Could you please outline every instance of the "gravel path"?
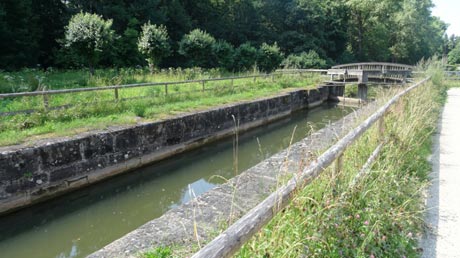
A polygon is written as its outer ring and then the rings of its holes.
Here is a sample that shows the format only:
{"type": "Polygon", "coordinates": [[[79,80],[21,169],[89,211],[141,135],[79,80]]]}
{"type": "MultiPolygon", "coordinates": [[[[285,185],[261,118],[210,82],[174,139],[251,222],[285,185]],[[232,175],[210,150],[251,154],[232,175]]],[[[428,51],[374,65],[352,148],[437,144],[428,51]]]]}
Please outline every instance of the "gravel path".
{"type": "Polygon", "coordinates": [[[432,180],[432,184],[429,190],[427,202],[428,211],[426,220],[428,229],[420,244],[423,249],[422,257],[460,257],[460,88],[455,88],[448,91],[448,99],[442,115],[438,129],[438,134],[434,141],[434,146],[432,159],[433,165],[433,171],[431,175],[432,180]]]}

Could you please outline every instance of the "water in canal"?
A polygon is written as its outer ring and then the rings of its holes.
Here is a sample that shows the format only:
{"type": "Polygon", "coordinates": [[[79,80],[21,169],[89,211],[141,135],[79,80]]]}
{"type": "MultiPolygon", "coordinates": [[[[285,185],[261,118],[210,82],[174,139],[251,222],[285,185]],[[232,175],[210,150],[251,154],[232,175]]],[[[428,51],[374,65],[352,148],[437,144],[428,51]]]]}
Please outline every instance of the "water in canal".
{"type": "MultiPolygon", "coordinates": [[[[233,139],[229,138],[135,171],[106,181],[50,201],[0,218],[0,257],[10,258],[43,257],[83,257],[99,249],[150,220],[159,217],[168,210],[191,199],[188,188],[189,184],[198,196],[223,181],[220,177],[231,178],[236,174],[233,168],[233,139]]],[[[312,125],[316,130],[352,111],[350,108],[340,108],[329,105],[325,105],[310,111],[300,111],[290,117],[245,133],[239,137],[238,157],[239,171],[243,171],[270,156],[288,147],[295,127],[294,141],[298,141],[306,136],[312,125]]]]}

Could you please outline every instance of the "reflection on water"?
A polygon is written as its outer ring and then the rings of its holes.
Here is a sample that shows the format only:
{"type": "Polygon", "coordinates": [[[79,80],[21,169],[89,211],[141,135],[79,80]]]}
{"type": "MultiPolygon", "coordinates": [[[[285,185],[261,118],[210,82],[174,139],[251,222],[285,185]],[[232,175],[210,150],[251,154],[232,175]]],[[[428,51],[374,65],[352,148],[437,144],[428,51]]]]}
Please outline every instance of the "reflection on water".
{"type": "MultiPolygon", "coordinates": [[[[229,138],[155,164],[72,193],[57,199],[0,218],[0,256],[9,258],[36,257],[83,257],[99,249],[145,223],[160,216],[168,210],[188,201],[230,178],[236,174],[233,165],[233,139],[229,138]]],[[[304,138],[312,126],[319,128],[351,111],[350,109],[334,108],[330,106],[323,106],[310,112],[305,111],[299,112],[290,117],[269,125],[250,131],[239,137],[238,158],[238,170],[243,171],[288,146],[295,127],[294,142],[304,138]]]]}

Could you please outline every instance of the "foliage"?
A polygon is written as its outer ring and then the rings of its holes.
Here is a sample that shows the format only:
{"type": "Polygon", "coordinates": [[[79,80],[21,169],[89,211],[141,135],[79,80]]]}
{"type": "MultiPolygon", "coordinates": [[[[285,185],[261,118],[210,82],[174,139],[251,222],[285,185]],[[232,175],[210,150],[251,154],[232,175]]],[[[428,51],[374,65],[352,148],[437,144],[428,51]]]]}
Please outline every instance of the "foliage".
{"type": "Polygon", "coordinates": [[[257,59],[257,63],[260,70],[263,72],[269,73],[277,69],[280,65],[283,60],[283,54],[277,44],[269,45],[265,43],[263,43],[260,48],[259,50],[259,54],[257,59]]]}
{"type": "Polygon", "coordinates": [[[460,64],[460,42],[458,42],[455,48],[451,50],[448,54],[448,63],[452,65],[459,64],[460,64]]]}
{"type": "Polygon", "coordinates": [[[112,20],[104,20],[101,16],[94,14],[80,12],[71,18],[66,28],[64,43],[65,47],[71,48],[76,51],[76,53],[85,59],[89,66],[91,74],[94,74],[94,67],[99,60],[99,55],[103,50],[114,38],[114,32],[111,28],[112,24],[112,20]]]}
{"type": "Polygon", "coordinates": [[[189,59],[188,60],[189,66],[194,66],[206,68],[211,68],[214,64],[213,51],[213,47],[216,42],[215,38],[208,33],[199,29],[196,29],[185,35],[179,43],[179,53],[189,59]]]}
{"type": "Polygon", "coordinates": [[[169,55],[171,50],[169,42],[169,38],[167,30],[165,26],[161,25],[159,26],[153,25],[149,22],[142,26],[142,31],[138,41],[138,48],[141,53],[145,56],[150,68],[150,69],[153,74],[153,67],[158,66],[161,61],[161,59],[169,55]]]}
{"type": "Polygon", "coordinates": [[[142,258],[167,258],[172,257],[172,252],[170,248],[168,247],[159,247],[154,250],[155,251],[149,252],[148,252],[142,255],[142,258]]]}
{"type": "Polygon", "coordinates": [[[223,40],[218,40],[213,46],[213,54],[214,54],[217,61],[218,66],[228,71],[232,71],[234,68],[234,61],[235,48],[229,43],[223,40]]]}
{"type": "MultiPolygon", "coordinates": [[[[431,14],[432,0],[339,0],[271,0],[263,1],[255,0],[221,1],[210,0],[188,1],[177,0],[165,1],[156,0],[102,1],[72,0],[67,1],[53,0],[46,1],[34,0],[3,0],[0,4],[0,69],[14,70],[26,67],[30,68],[56,66],[68,68],[80,67],[83,61],[80,54],[62,50],[56,40],[64,38],[65,27],[73,13],[92,13],[113,21],[113,29],[119,37],[101,55],[99,64],[106,67],[125,67],[143,63],[137,44],[141,25],[150,21],[166,27],[170,35],[172,48],[171,55],[162,59],[161,67],[202,66],[206,67],[227,66],[211,55],[209,60],[193,60],[179,53],[179,43],[184,36],[194,28],[198,28],[236,47],[247,42],[257,47],[266,42],[270,44],[277,42],[280,50],[288,55],[314,51],[323,59],[335,62],[360,61],[388,61],[415,64],[418,60],[437,54],[446,54],[454,48],[454,40],[445,37],[446,24],[431,14]]],[[[231,69],[244,70],[248,68],[235,66],[231,69]]]]}
{"type": "Polygon", "coordinates": [[[435,129],[442,102],[440,97],[445,89],[429,82],[401,100],[400,104],[392,108],[385,118],[385,143],[380,154],[367,173],[357,178],[357,172],[380,142],[379,131],[377,127],[372,128],[355,143],[348,148],[343,157],[343,166],[340,173],[335,173],[333,168],[328,169],[310,184],[294,193],[292,202],[246,244],[234,257],[416,257],[420,255],[418,251],[418,236],[423,232],[424,191],[431,168],[426,158],[431,150],[431,138],[435,129]]]}
{"type": "Polygon", "coordinates": [[[256,66],[257,62],[258,54],[258,50],[249,43],[248,42],[239,46],[235,51],[235,61],[234,66],[235,64],[235,69],[239,71],[247,71],[256,66]]]}
{"type": "Polygon", "coordinates": [[[322,59],[315,51],[311,50],[307,53],[308,52],[303,52],[299,54],[292,54],[287,57],[283,62],[283,67],[285,68],[296,69],[321,68],[326,68],[327,64],[326,60],[322,59]]]}

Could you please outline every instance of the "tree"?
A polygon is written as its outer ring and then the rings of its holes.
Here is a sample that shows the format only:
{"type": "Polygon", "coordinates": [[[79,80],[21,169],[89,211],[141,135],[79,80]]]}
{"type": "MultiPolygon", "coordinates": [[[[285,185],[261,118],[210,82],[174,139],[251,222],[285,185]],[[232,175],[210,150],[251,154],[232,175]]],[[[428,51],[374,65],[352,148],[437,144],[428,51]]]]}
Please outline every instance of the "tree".
{"type": "Polygon", "coordinates": [[[229,71],[233,70],[234,66],[234,58],[235,48],[229,43],[223,40],[218,40],[213,46],[213,52],[217,60],[217,63],[219,67],[229,71]]]}
{"type": "Polygon", "coordinates": [[[452,65],[460,64],[460,42],[458,42],[455,48],[449,52],[448,57],[448,63],[452,65]]]}
{"type": "Polygon", "coordinates": [[[53,51],[56,51],[59,47],[59,42],[55,39],[63,38],[64,34],[64,28],[70,17],[66,8],[66,5],[60,0],[50,0],[46,1],[38,0],[32,0],[32,10],[35,17],[35,24],[37,28],[37,33],[34,39],[37,41],[38,49],[37,53],[38,57],[37,63],[41,65],[45,68],[54,64],[54,57],[53,51]]]}
{"type": "Polygon", "coordinates": [[[210,68],[215,65],[213,53],[213,46],[216,42],[215,38],[206,32],[199,29],[196,29],[185,35],[182,39],[179,44],[179,53],[189,59],[188,60],[189,66],[196,67],[210,68]]]}
{"type": "Polygon", "coordinates": [[[138,41],[138,48],[141,53],[145,56],[149,66],[151,74],[156,66],[158,66],[162,59],[167,56],[171,54],[171,48],[169,42],[169,38],[168,33],[166,27],[162,25],[158,26],[148,22],[142,26],[142,31],[138,41]]]}
{"type": "Polygon", "coordinates": [[[241,71],[245,71],[249,70],[254,66],[256,65],[257,61],[258,54],[258,50],[254,47],[248,42],[241,45],[236,49],[235,54],[235,66],[236,70],[241,71]]]}
{"type": "Polygon", "coordinates": [[[274,45],[268,45],[267,43],[263,43],[260,48],[259,50],[259,54],[257,59],[257,63],[261,71],[268,73],[269,73],[277,69],[280,65],[283,60],[283,54],[277,44],[277,43],[272,44],[274,45]]]}
{"type": "Polygon", "coordinates": [[[73,50],[87,62],[91,75],[94,75],[94,68],[97,64],[100,58],[100,54],[107,45],[109,43],[113,41],[114,36],[114,32],[111,28],[112,24],[112,20],[105,20],[100,16],[96,14],[84,13],[80,12],[72,17],[65,29],[65,33],[64,46],[73,50]]]}
{"type": "Polygon", "coordinates": [[[315,51],[311,50],[307,53],[308,52],[303,52],[297,55],[293,54],[289,55],[283,62],[283,66],[286,68],[296,69],[321,68],[326,68],[327,64],[326,60],[322,59],[315,51]]]}
{"type": "Polygon", "coordinates": [[[11,70],[27,66],[35,66],[37,63],[38,50],[37,38],[36,40],[37,32],[36,20],[33,16],[32,7],[32,0],[2,0],[0,3],[0,69],[7,69],[11,70]]]}

